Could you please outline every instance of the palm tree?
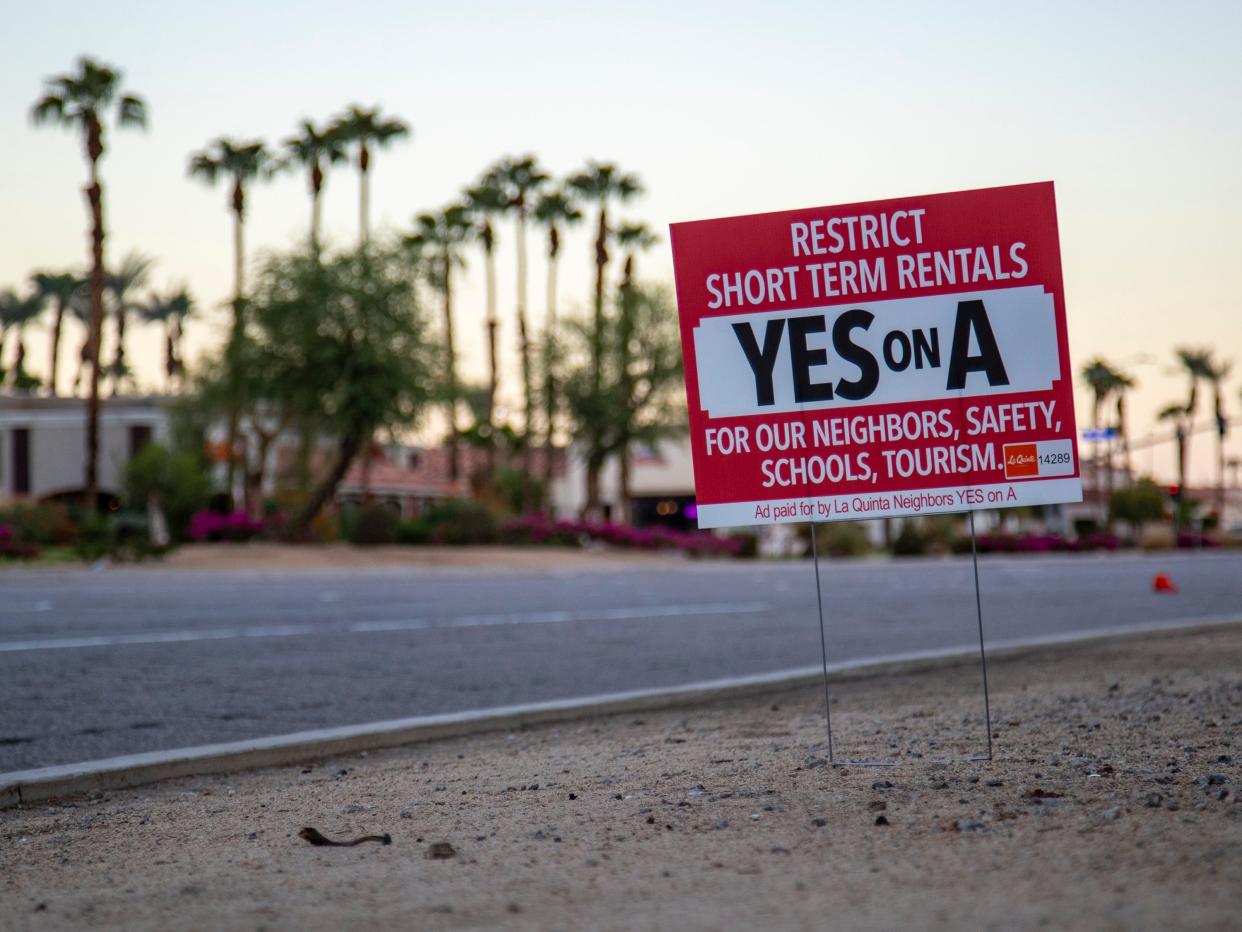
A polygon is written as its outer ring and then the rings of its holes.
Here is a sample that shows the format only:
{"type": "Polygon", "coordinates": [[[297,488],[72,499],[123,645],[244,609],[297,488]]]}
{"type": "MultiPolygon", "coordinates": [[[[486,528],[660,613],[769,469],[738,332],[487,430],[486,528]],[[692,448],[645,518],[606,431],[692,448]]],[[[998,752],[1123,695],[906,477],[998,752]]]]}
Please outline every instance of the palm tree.
{"type": "MultiPolygon", "coordinates": [[[[260,177],[270,177],[277,165],[261,140],[238,143],[226,137],[220,137],[203,150],[191,156],[188,170],[190,177],[199,177],[211,186],[224,175],[232,180],[230,205],[234,215],[234,289],[232,331],[226,352],[239,354],[245,330],[244,249],[245,190],[249,182],[260,177]]],[[[227,443],[227,494],[232,497],[235,484],[237,464],[236,450],[239,427],[239,411],[235,400],[229,409],[227,443]]]]}
{"type": "Polygon", "coordinates": [[[50,395],[56,396],[59,352],[64,316],[73,298],[87,287],[88,281],[72,273],[37,272],[32,277],[32,284],[46,300],[52,302],[54,310],[53,324],[49,340],[49,365],[46,383],[46,387],[50,395]]]}
{"type": "Polygon", "coordinates": [[[99,449],[99,352],[102,332],[105,279],[104,246],[105,233],[99,163],[105,151],[105,123],[115,102],[115,119],[118,127],[133,126],[145,127],[147,116],[144,100],[134,95],[120,92],[121,73],[106,65],[85,57],[78,61],[78,71],[47,78],[44,95],[33,105],[31,116],[35,125],[50,122],[82,130],[90,173],[90,181],[85,190],[91,213],[92,236],[90,294],[89,352],[92,371],[88,405],[85,480],[86,507],[93,511],[96,507],[98,453],[99,449]]]}
{"type": "Polygon", "coordinates": [[[365,246],[369,241],[369,174],[371,145],[382,148],[393,141],[410,135],[410,128],[405,122],[397,118],[381,119],[379,108],[365,109],[352,104],[346,112],[335,120],[330,130],[342,144],[356,144],[358,148],[358,158],[357,163],[360,175],[360,243],[365,246]]]}
{"type": "Polygon", "coordinates": [[[1194,422],[1197,412],[1198,388],[1201,380],[1210,380],[1212,371],[1211,349],[1182,347],[1175,351],[1179,363],[1189,379],[1188,396],[1185,408],[1185,431],[1186,435],[1184,456],[1188,461],[1190,440],[1194,430],[1194,422]]]}
{"type": "Polygon", "coordinates": [[[256,179],[269,177],[278,165],[261,140],[238,142],[226,137],[219,137],[202,150],[191,155],[188,170],[190,178],[199,178],[211,186],[225,176],[231,181],[230,206],[234,216],[234,259],[233,334],[235,339],[243,328],[245,263],[244,232],[247,186],[256,179]]]}
{"type": "Polygon", "coordinates": [[[450,480],[456,482],[460,474],[457,413],[460,397],[459,381],[457,376],[452,304],[452,275],[454,268],[464,266],[462,250],[474,227],[468,208],[462,204],[453,204],[436,213],[422,213],[415,218],[415,231],[404,239],[405,244],[421,261],[430,285],[442,295],[445,335],[446,400],[449,426],[450,480]]]}
{"type": "Polygon", "coordinates": [[[124,259],[120,268],[107,274],[108,290],[112,296],[116,333],[116,347],[113,361],[108,370],[112,383],[112,393],[116,395],[122,380],[130,374],[125,361],[125,338],[126,322],[129,314],[139,310],[139,302],[134,292],[145,286],[154,260],[132,250],[124,259]]]}
{"type": "Polygon", "coordinates": [[[16,357],[11,373],[11,382],[17,391],[25,392],[38,385],[38,380],[31,377],[25,370],[25,330],[42,312],[45,306],[46,300],[42,293],[36,290],[25,296],[21,296],[10,290],[0,294],[0,368],[2,368],[3,353],[9,332],[16,332],[18,344],[16,357]]]}
{"type": "Polygon", "coordinates": [[[1232,369],[1232,362],[1228,360],[1217,361],[1209,357],[1206,368],[1206,376],[1213,389],[1214,413],[1217,441],[1217,516],[1223,527],[1225,498],[1225,452],[1224,447],[1228,429],[1228,422],[1224,412],[1224,403],[1223,384],[1232,369]]]}
{"type": "Polygon", "coordinates": [[[561,227],[575,224],[583,218],[567,191],[563,189],[542,194],[534,210],[534,219],[548,229],[547,310],[544,330],[543,367],[543,397],[545,409],[545,442],[544,481],[545,497],[551,488],[553,477],[553,450],[557,404],[557,388],[555,383],[558,360],[557,311],[557,277],[561,227]]]}
{"type": "Polygon", "coordinates": [[[1174,425],[1175,433],[1178,481],[1175,499],[1174,519],[1175,529],[1180,530],[1183,514],[1182,506],[1184,501],[1187,463],[1187,451],[1189,431],[1188,409],[1179,403],[1164,407],[1157,415],[1158,419],[1172,421],[1174,425]]]}
{"type": "MultiPolygon", "coordinates": [[[[609,257],[607,247],[609,239],[608,206],[611,201],[628,201],[642,192],[641,182],[636,175],[622,173],[614,164],[589,161],[585,169],[569,178],[567,184],[581,199],[598,205],[598,220],[595,244],[595,263],[594,316],[591,343],[592,389],[597,396],[602,388],[603,370],[604,302],[604,286],[605,270],[609,257]]],[[[586,513],[593,516],[598,514],[600,507],[599,468],[588,465],[586,479],[586,513]]]]}
{"type": "Polygon", "coordinates": [[[184,368],[180,355],[180,342],[183,330],[184,320],[195,311],[194,299],[183,285],[177,290],[164,295],[153,294],[138,309],[145,323],[155,323],[164,329],[166,387],[170,390],[174,378],[182,373],[184,368]]]}
{"type": "MultiPolygon", "coordinates": [[[[1098,357],[1083,366],[1082,375],[1092,392],[1092,427],[1099,432],[1101,426],[1101,412],[1107,399],[1118,389],[1119,381],[1123,376],[1103,359],[1098,357]]],[[[1097,438],[1094,442],[1095,453],[1094,460],[1096,487],[1104,493],[1100,509],[1106,526],[1111,522],[1112,468],[1112,445],[1106,440],[1102,449],[1101,440],[1097,438]],[[1103,448],[1104,456],[1100,455],[1103,448]]]]}
{"type": "Polygon", "coordinates": [[[312,204],[310,227],[310,243],[313,252],[318,255],[320,248],[321,209],[321,196],[325,179],[324,166],[334,164],[346,159],[345,142],[338,128],[332,125],[320,131],[308,120],[303,120],[298,134],[287,138],[283,142],[287,155],[288,162],[307,168],[312,204]]]}
{"type": "Polygon", "coordinates": [[[1118,435],[1121,448],[1123,468],[1128,483],[1133,482],[1133,476],[1128,428],[1127,407],[1127,393],[1136,387],[1136,382],[1134,378],[1126,374],[1117,372],[1113,392],[1115,399],[1115,405],[1118,435]]]}
{"type": "MultiPolygon", "coordinates": [[[[484,251],[486,296],[486,329],[488,344],[489,373],[488,392],[484,409],[486,435],[490,440],[495,430],[495,408],[499,387],[498,342],[498,320],[496,310],[496,290],[494,254],[496,240],[491,218],[504,212],[507,207],[507,199],[495,170],[483,174],[477,183],[464,192],[468,209],[476,219],[476,235],[484,251]]],[[[493,477],[495,468],[495,449],[490,443],[486,449],[488,478],[493,477]]]]}
{"type": "MultiPolygon", "coordinates": [[[[619,289],[620,310],[617,335],[618,373],[620,396],[628,400],[634,395],[631,382],[631,345],[633,338],[635,292],[634,288],[636,256],[640,252],[652,248],[659,240],[643,223],[624,223],[616,229],[616,241],[625,256],[622,278],[619,289]]],[[[619,496],[620,520],[624,523],[630,522],[630,462],[628,442],[623,440],[618,447],[619,467],[619,496]]]]}
{"type": "Polygon", "coordinates": [[[517,300],[516,315],[519,333],[519,346],[524,397],[524,415],[522,439],[523,477],[524,484],[528,481],[530,469],[531,436],[534,420],[535,394],[533,380],[530,337],[526,313],[527,280],[526,226],[532,207],[532,199],[550,178],[539,166],[536,157],[529,155],[505,158],[495,168],[496,177],[504,192],[508,209],[514,214],[517,255],[517,300]]]}

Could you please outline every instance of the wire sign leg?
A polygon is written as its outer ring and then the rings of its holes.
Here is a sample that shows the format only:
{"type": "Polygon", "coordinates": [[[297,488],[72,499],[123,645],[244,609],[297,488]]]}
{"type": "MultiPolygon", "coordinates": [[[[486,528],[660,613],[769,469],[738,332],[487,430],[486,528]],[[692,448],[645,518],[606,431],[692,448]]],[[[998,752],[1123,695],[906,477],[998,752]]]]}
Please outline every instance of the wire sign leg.
{"type": "Polygon", "coordinates": [[[827,730],[829,763],[833,766],[849,766],[880,767],[895,766],[896,762],[891,760],[879,761],[851,760],[839,760],[835,758],[832,734],[828,667],[822,589],[815,531],[816,524],[812,521],[810,525],[815,577],[821,646],[821,652],[824,688],[825,714],[827,730]]]}
{"type": "Polygon", "coordinates": [[[992,734],[986,660],[983,629],[975,522],[974,510],[970,510],[969,519],[972,549],[972,559],[974,576],[982,683],[987,741],[987,754],[972,759],[979,760],[993,760],[992,734]]]}

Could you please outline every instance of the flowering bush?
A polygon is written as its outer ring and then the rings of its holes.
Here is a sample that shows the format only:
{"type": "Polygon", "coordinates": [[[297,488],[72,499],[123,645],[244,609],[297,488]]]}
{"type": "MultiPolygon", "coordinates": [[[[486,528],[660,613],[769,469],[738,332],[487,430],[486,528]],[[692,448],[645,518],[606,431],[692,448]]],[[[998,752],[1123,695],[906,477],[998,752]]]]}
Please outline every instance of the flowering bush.
{"type": "Polygon", "coordinates": [[[39,548],[34,544],[19,541],[12,525],[6,524],[0,524],[0,559],[33,559],[39,555],[39,548]]]}
{"type": "Polygon", "coordinates": [[[200,541],[244,541],[252,539],[264,530],[264,523],[250,518],[243,512],[222,513],[207,511],[201,511],[192,515],[189,522],[188,535],[191,540],[200,541]]]}
{"type": "Polygon", "coordinates": [[[514,543],[553,544],[580,546],[585,542],[596,541],[623,548],[651,550],[680,550],[693,556],[738,556],[749,550],[747,534],[721,537],[705,532],[676,530],[664,527],[639,528],[610,522],[553,521],[540,513],[515,519],[505,523],[502,528],[504,540],[514,543]]]}

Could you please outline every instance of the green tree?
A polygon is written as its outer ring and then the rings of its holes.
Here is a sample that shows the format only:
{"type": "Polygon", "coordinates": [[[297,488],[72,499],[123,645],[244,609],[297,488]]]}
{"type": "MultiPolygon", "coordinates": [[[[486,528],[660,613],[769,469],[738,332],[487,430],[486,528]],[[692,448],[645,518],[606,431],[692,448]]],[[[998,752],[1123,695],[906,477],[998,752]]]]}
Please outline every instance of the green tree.
{"type": "Polygon", "coordinates": [[[44,300],[51,303],[53,307],[52,329],[49,335],[49,365],[46,380],[46,389],[50,395],[56,396],[59,354],[64,317],[74,296],[82,292],[88,284],[86,280],[76,274],[68,273],[37,272],[32,277],[31,282],[44,300]]]}
{"type": "Polygon", "coordinates": [[[125,495],[130,502],[145,509],[161,511],[166,516],[170,532],[175,539],[183,539],[191,516],[206,505],[210,491],[210,481],[203,462],[192,452],[174,452],[159,443],[149,443],[125,467],[125,495]]]}
{"type": "Polygon", "coordinates": [[[616,313],[605,316],[603,334],[594,333],[594,317],[576,322],[577,360],[565,377],[566,402],[575,434],[582,446],[588,474],[599,475],[608,459],[635,443],[652,444],[685,428],[680,333],[673,302],[666,290],[634,287],[623,301],[619,299],[616,313]],[[596,345],[604,347],[604,364],[597,390],[593,353],[596,345]]]}
{"type": "Polygon", "coordinates": [[[1163,516],[1166,497],[1165,491],[1149,477],[1142,477],[1129,487],[1115,492],[1110,501],[1110,510],[1113,517],[1130,524],[1137,543],[1141,543],[1143,528],[1145,524],[1158,520],[1163,516]]]}
{"type": "Polygon", "coordinates": [[[559,260],[562,228],[574,225],[582,219],[582,214],[566,190],[562,189],[543,193],[534,209],[534,219],[546,229],[548,238],[546,295],[547,305],[542,353],[544,420],[544,442],[545,454],[543,480],[544,490],[550,489],[553,478],[553,454],[557,423],[559,391],[556,376],[560,362],[557,292],[559,260]]]}
{"type": "Polygon", "coordinates": [[[105,234],[102,185],[99,173],[99,163],[106,149],[105,123],[113,114],[117,125],[145,127],[147,120],[146,105],[140,97],[120,91],[121,73],[88,57],[79,58],[77,71],[47,78],[44,95],[33,105],[31,114],[34,124],[53,123],[79,130],[83,135],[90,179],[85,192],[91,215],[90,313],[88,347],[91,375],[87,417],[86,462],[84,479],[86,507],[93,512],[97,506],[97,482],[99,439],[99,353],[102,335],[105,276],[104,246],[105,234]]]}
{"type": "Polygon", "coordinates": [[[324,168],[346,159],[345,141],[339,128],[332,125],[320,131],[310,120],[302,120],[298,133],[285,139],[283,143],[285,150],[287,163],[300,166],[307,170],[309,189],[311,196],[310,244],[313,252],[318,253],[320,248],[321,212],[322,193],[325,180],[324,168]]]}
{"type": "Polygon", "coordinates": [[[458,409],[461,396],[457,368],[453,313],[453,271],[464,266],[463,248],[474,227],[468,208],[461,204],[452,204],[438,212],[421,214],[416,217],[414,232],[403,239],[406,247],[417,259],[417,265],[432,288],[440,294],[442,301],[444,342],[443,347],[444,399],[447,408],[450,481],[456,482],[460,475],[458,409]]]}
{"type": "MultiPolygon", "coordinates": [[[[468,209],[476,221],[475,233],[484,253],[486,308],[486,328],[489,372],[487,402],[484,411],[485,430],[480,435],[487,439],[496,429],[495,407],[499,389],[498,335],[499,323],[496,308],[496,285],[494,256],[496,241],[492,218],[503,213],[507,207],[507,198],[496,171],[492,169],[484,173],[476,183],[464,191],[468,209]]],[[[495,471],[494,446],[487,446],[487,476],[491,476],[495,471]]]]}
{"type": "Polygon", "coordinates": [[[433,363],[424,323],[416,302],[413,278],[405,258],[385,251],[362,249],[322,260],[308,253],[277,257],[265,266],[253,299],[254,341],[270,380],[291,413],[313,419],[324,435],[335,437],[336,449],[329,470],[290,521],[289,534],[298,538],[330,499],[354,459],[377,430],[394,430],[414,423],[434,388],[431,376],[433,363]]]}
{"type": "MultiPolygon", "coordinates": [[[[541,169],[535,156],[529,154],[517,157],[508,157],[501,160],[494,171],[504,193],[507,208],[514,216],[517,259],[517,287],[516,318],[518,327],[520,360],[523,390],[522,471],[527,477],[530,472],[530,455],[535,414],[536,391],[534,385],[532,358],[532,345],[527,316],[527,253],[526,230],[536,196],[549,180],[549,175],[541,169]]],[[[523,502],[523,511],[527,503],[523,502]]]]}
{"type": "MultiPolygon", "coordinates": [[[[569,178],[566,185],[583,201],[598,205],[598,217],[594,256],[595,274],[594,301],[593,342],[591,347],[593,394],[598,395],[602,392],[604,360],[604,347],[602,341],[607,329],[605,325],[605,278],[606,266],[609,259],[608,246],[610,235],[608,208],[612,201],[625,202],[642,193],[642,185],[636,175],[622,173],[614,164],[589,161],[585,169],[569,178]]],[[[586,481],[586,511],[588,515],[596,516],[600,508],[599,469],[593,469],[588,457],[586,481]]]]}
{"type": "Polygon", "coordinates": [[[112,300],[116,339],[113,361],[106,369],[111,381],[111,393],[115,395],[119,390],[122,381],[131,375],[125,360],[125,345],[126,325],[129,315],[140,311],[142,303],[135,292],[146,286],[154,260],[132,250],[123,260],[121,266],[107,274],[107,288],[112,300]]]}
{"type": "Polygon", "coordinates": [[[354,104],[334,121],[330,131],[344,144],[357,146],[357,161],[360,183],[360,244],[366,246],[369,242],[369,177],[372,146],[383,148],[392,142],[409,136],[411,131],[407,123],[397,118],[382,118],[378,108],[366,109],[354,104]]]}

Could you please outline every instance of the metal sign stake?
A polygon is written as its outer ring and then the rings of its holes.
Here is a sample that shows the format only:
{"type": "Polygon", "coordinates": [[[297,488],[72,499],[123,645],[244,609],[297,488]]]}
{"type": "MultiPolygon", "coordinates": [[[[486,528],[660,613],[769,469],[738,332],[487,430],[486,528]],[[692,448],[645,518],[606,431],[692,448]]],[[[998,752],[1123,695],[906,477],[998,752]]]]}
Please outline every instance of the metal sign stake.
{"type": "Polygon", "coordinates": [[[987,757],[976,757],[971,759],[980,760],[993,760],[992,733],[987,672],[982,616],[974,509],[969,512],[969,520],[972,549],[972,559],[975,589],[980,656],[987,742],[987,757]]]}
{"type": "MultiPolygon", "coordinates": [[[[833,766],[854,766],[879,767],[896,766],[896,761],[836,760],[834,752],[831,718],[831,702],[821,579],[816,532],[816,522],[809,522],[813,558],[821,648],[822,673],[824,688],[825,715],[829,763],[833,766]]],[[[987,744],[987,754],[970,756],[969,761],[991,761],[993,757],[993,745],[985,645],[984,641],[975,521],[974,510],[968,511],[971,540],[972,565],[975,588],[976,612],[987,744]]]]}

